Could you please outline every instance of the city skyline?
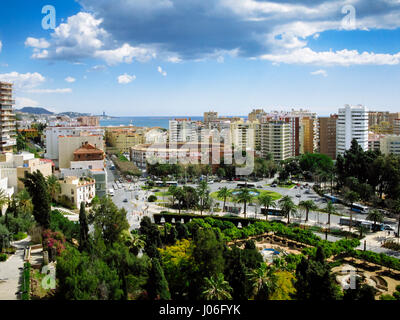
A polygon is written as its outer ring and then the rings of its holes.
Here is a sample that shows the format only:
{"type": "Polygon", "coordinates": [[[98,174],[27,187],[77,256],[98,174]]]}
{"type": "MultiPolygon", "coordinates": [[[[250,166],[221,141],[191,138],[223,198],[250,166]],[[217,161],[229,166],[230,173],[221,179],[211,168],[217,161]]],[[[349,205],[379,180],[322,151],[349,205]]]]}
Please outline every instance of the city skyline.
{"type": "Polygon", "coordinates": [[[110,8],[105,1],[80,0],[76,1],[55,1],[49,3],[42,1],[16,1],[9,3],[0,14],[0,81],[14,82],[17,109],[25,106],[42,107],[57,112],[69,111],[100,114],[104,111],[112,116],[174,116],[179,115],[202,116],[204,111],[214,110],[226,116],[245,115],[254,108],[263,108],[267,111],[276,110],[307,109],[324,116],[335,113],[346,104],[354,105],[363,104],[370,110],[395,112],[400,109],[397,85],[399,78],[400,44],[393,40],[399,37],[400,15],[400,4],[391,1],[376,1],[373,5],[366,1],[316,1],[311,5],[304,1],[265,1],[247,0],[240,3],[228,0],[184,2],[180,0],[118,1],[110,8]],[[55,8],[55,29],[44,29],[41,22],[51,11],[41,11],[47,4],[55,8]]]}

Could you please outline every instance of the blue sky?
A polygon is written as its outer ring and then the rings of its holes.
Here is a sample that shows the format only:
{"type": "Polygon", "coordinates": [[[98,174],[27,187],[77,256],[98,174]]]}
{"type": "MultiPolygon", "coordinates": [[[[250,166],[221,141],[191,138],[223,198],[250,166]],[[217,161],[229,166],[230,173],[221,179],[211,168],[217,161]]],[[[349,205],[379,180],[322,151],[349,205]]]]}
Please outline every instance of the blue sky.
{"type": "Polygon", "coordinates": [[[112,0],[46,0],[14,0],[4,4],[0,16],[0,81],[14,81],[17,108],[25,106],[41,106],[57,112],[72,111],[121,116],[184,115],[200,115],[205,111],[214,110],[223,115],[247,115],[254,107],[269,110],[300,108],[310,109],[322,115],[333,113],[344,104],[364,104],[372,110],[400,111],[400,0],[284,0],[112,0]],[[43,30],[42,25],[42,8],[46,5],[53,5],[56,11],[56,30],[43,30]]]}

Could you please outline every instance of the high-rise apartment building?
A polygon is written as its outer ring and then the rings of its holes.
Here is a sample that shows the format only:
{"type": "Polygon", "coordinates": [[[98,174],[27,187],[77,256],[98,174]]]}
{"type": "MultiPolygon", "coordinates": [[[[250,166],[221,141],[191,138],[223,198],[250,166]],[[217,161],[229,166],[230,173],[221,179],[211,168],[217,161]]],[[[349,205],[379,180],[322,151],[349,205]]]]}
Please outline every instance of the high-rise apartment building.
{"type": "Polygon", "coordinates": [[[332,159],[336,159],[336,129],[338,117],[337,115],[332,115],[329,117],[320,117],[319,120],[319,152],[328,156],[332,158],[332,159]]]}
{"type": "Polygon", "coordinates": [[[15,114],[13,114],[13,106],[15,102],[12,97],[12,84],[10,83],[0,82],[0,152],[12,152],[14,146],[16,146],[16,127],[15,114]]]}
{"type": "Polygon", "coordinates": [[[204,113],[204,121],[203,121],[206,127],[208,128],[209,123],[218,119],[218,113],[213,111],[209,111],[204,113]]]}
{"type": "Polygon", "coordinates": [[[351,142],[355,138],[364,151],[368,151],[368,109],[364,106],[360,105],[356,106],[345,105],[345,107],[339,109],[337,127],[337,137],[336,141],[337,149],[337,154],[342,154],[351,147],[351,142]]]}
{"type": "Polygon", "coordinates": [[[189,118],[190,119],[177,119],[169,121],[169,142],[197,142],[199,138],[198,139],[197,125],[198,127],[197,121],[193,121],[189,118]]]}
{"type": "Polygon", "coordinates": [[[251,122],[258,121],[256,120],[260,121],[262,117],[266,115],[266,112],[262,109],[253,109],[253,110],[248,116],[248,120],[251,122]]]}
{"type": "Polygon", "coordinates": [[[273,160],[277,161],[286,160],[292,156],[291,145],[290,130],[290,123],[283,120],[272,120],[261,123],[261,153],[263,158],[267,158],[268,154],[272,154],[273,160]]]}

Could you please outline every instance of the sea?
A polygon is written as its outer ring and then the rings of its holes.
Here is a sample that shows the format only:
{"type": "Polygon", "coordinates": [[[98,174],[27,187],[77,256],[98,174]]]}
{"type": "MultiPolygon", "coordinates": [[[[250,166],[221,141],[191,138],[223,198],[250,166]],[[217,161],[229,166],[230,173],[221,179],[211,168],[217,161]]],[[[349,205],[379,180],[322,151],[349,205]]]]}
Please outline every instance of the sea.
{"type": "Polygon", "coordinates": [[[111,126],[128,126],[130,125],[138,127],[159,127],[169,129],[169,121],[171,120],[183,118],[189,118],[195,121],[202,121],[204,117],[200,116],[143,116],[141,117],[120,117],[103,120],[100,120],[100,126],[104,127],[111,126]]]}

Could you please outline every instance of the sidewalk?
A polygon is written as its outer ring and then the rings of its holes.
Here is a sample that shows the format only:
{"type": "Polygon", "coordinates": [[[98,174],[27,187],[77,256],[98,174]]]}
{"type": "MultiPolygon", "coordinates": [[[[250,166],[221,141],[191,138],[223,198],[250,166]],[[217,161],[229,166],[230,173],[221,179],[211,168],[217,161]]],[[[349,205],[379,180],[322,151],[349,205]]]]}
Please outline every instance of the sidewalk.
{"type": "Polygon", "coordinates": [[[23,268],[24,264],[24,248],[29,245],[30,241],[30,237],[29,236],[25,239],[17,242],[13,242],[13,244],[17,249],[16,253],[12,256],[8,258],[8,260],[4,262],[0,262],[0,300],[17,300],[17,296],[15,293],[19,291],[20,287],[20,282],[22,274],[22,270],[19,270],[19,268],[23,268]]]}

